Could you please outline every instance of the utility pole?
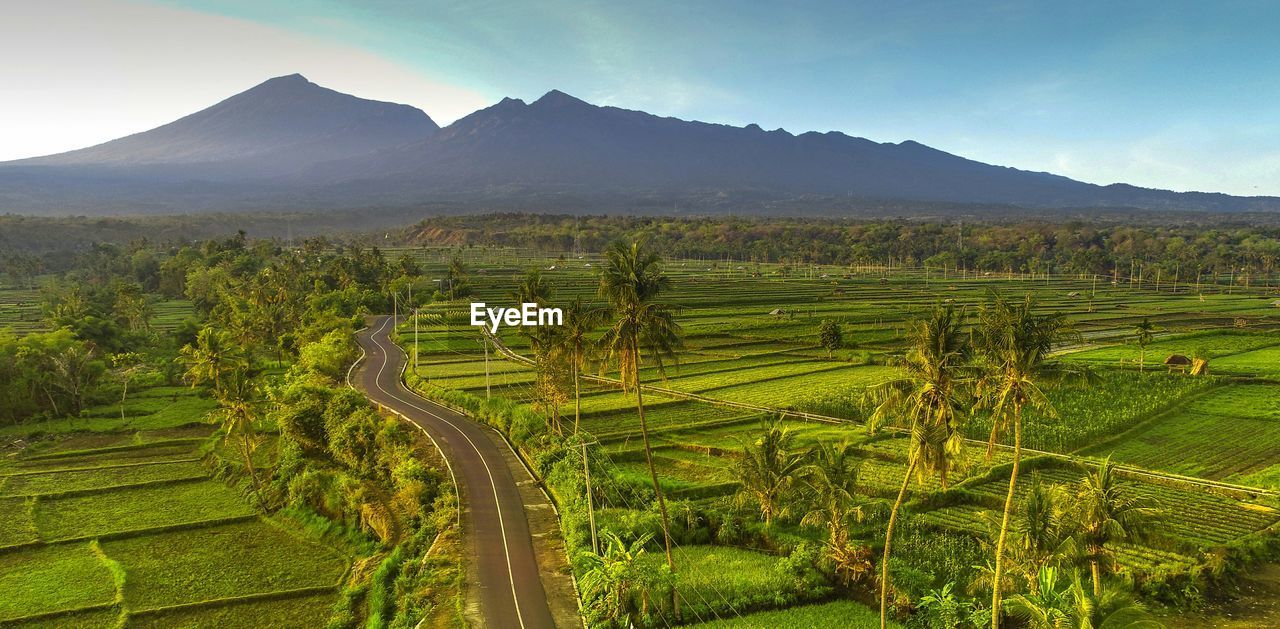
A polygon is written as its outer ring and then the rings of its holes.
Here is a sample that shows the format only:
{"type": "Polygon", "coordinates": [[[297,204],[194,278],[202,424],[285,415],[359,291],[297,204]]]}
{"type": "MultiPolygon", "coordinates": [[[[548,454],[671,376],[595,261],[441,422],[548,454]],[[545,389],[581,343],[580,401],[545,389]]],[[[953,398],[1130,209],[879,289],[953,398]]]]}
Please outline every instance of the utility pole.
{"type": "Polygon", "coordinates": [[[598,541],[597,531],[594,513],[592,489],[590,473],[587,455],[587,444],[584,440],[582,444],[582,451],[587,500],[593,552],[598,555],[600,551],[598,541]]]}
{"type": "Polygon", "coordinates": [[[485,383],[486,385],[486,400],[490,399],[491,392],[490,379],[489,356],[489,350],[488,337],[482,334],[482,342],[484,346],[485,383]]]}

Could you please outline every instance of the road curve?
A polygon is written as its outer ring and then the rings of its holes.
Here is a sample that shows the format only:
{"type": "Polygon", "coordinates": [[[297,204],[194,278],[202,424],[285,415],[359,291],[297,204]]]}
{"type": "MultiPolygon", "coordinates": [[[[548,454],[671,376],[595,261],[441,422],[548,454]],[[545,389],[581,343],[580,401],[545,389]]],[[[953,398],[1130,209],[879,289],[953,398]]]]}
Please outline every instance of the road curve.
{"type": "Polygon", "coordinates": [[[479,580],[481,616],[486,627],[533,629],[551,628],[555,625],[542,582],[526,515],[518,486],[489,431],[461,414],[427,400],[407,389],[400,379],[406,360],[404,352],[388,338],[393,328],[391,316],[377,317],[368,328],[356,336],[366,355],[366,362],[356,382],[371,400],[395,411],[427,431],[445,449],[461,487],[464,508],[463,525],[479,580]]]}

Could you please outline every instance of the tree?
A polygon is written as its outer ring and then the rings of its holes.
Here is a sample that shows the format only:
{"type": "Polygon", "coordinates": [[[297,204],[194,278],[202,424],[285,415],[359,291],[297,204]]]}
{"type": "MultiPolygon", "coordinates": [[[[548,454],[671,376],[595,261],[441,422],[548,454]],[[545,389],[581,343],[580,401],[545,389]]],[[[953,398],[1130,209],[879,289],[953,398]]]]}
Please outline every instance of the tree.
{"type": "Polygon", "coordinates": [[[72,416],[79,416],[85,405],[85,398],[88,392],[98,381],[105,369],[104,365],[96,359],[97,351],[94,343],[87,341],[70,344],[49,356],[51,384],[65,393],[70,400],[72,416]]]}
{"type": "MultiPolygon", "coordinates": [[[[559,435],[564,434],[560,417],[561,406],[567,401],[569,371],[561,351],[563,346],[560,340],[562,330],[558,326],[521,327],[518,333],[528,338],[533,355],[536,375],[534,385],[535,405],[547,415],[549,427],[559,435]]],[[[513,291],[512,297],[518,304],[531,303],[543,306],[549,301],[552,293],[551,287],[538,270],[530,270],[513,291]]]]}
{"type": "Polygon", "coordinates": [[[1014,436],[1014,452],[1008,488],[995,553],[995,564],[993,573],[992,628],[998,629],[1001,605],[1004,551],[1015,493],[1022,450],[1022,417],[1024,408],[1030,406],[1052,416],[1054,412],[1041,388],[1043,383],[1055,376],[1055,368],[1047,365],[1045,361],[1054,344],[1072,334],[1062,314],[1036,315],[1030,294],[1020,302],[1012,302],[997,293],[980,313],[978,330],[978,349],[986,371],[980,384],[982,395],[992,414],[992,429],[988,445],[988,458],[992,455],[1001,432],[1012,424],[1014,436]]]}
{"type": "Polygon", "coordinates": [[[257,390],[245,370],[236,369],[227,375],[224,386],[217,394],[219,409],[214,412],[214,417],[221,425],[224,432],[224,441],[233,443],[241,454],[259,506],[265,506],[254,465],[253,455],[258,445],[256,426],[259,415],[256,400],[257,390]]]}
{"type": "Polygon", "coordinates": [[[1139,362],[1140,372],[1144,370],[1146,348],[1153,338],[1154,326],[1146,316],[1134,327],[1136,339],[1140,347],[1140,358],[1139,362]]]}
{"type": "Polygon", "coordinates": [[[1079,536],[1090,565],[1094,597],[1102,597],[1102,571],[1115,562],[1108,545],[1114,542],[1129,540],[1141,540],[1150,530],[1160,511],[1147,501],[1134,495],[1116,477],[1114,467],[1109,456],[1094,471],[1090,472],[1079,482],[1072,518],[1080,528],[1079,536]]]}
{"type": "Polygon", "coordinates": [[[794,434],[776,421],[768,426],[762,435],[751,444],[743,448],[742,455],[735,463],[735,476],[741,484],[737,497],[739,503],[755,502],[765,523],[769,526],[776,517],[785,517],[788,513],[792,497],[801,473],[810,461],[807,451],[793,450],[794,434]]]}
{"type": "Polygon", "coordinates": [[[121,421],[125,421],[125,404],[130,384],[136,375],[146,369],[142,356],[134,351],[116,354],[111,356],[111,361],[113,368],[112,373],[122,386],[120,402],[121,421]]]}
{"type": "Polygon", "coordinates": [[[601,533],[604,541],[604,552],[600,555],[584,552],[579,554],[579,560],[584,568],[580,583],[590,611],[607,621],[620,623],[626,618],[634,626],[639,619],[635,617],[638,611],[633,604],[635,590],[645,581],[639,560],[645,553],[645,547],[653,537],[649,534],[640,535],[628,545],[616,533],[606,530],[601,533]]]}
{"type": "Polygon", "coordinates": [[[226,332],[207,325],[198,332],[195,345],[184,346],[180,351],[188,367],[186,376],[193,386],[207,383],[212,386],[216,395],[223,391],[223,381],[227,375],[237,369],[247,365],[247,361],[226,332]]]}
{"type": "Polygon", "coordinates": [[[603,323],[608,313],[601,309],[588,307],[580,298],[569,303],[564,312],[564,321],[557,339],[560,354],[570,363],[574,392],[574,435],[579,431],[581,412],[581,393],[580,388],[581,374],[588,367],[588,362],[597,349],[597,345],[589,336],[597,327],[603,323]]]}
{"type": "Polygon", "coordinates": [[[1152,619],[1143,606],[1134,600],[1131,594],[1123,590],[1112,590],[1097,592],[1091,596],[1085,589],[1078,573],[1073,572],[1065,587],[1060,587],[1062,573],[1058,568],[1044,567],[1037,575],[1038,586],[1034,593],[1013,595],[1008,602],[1007,610],[1011,615],[1021,620],[1031,629],[1057,629],[1068,627],[1079,629],[1162,629],[1162,624],[1152,619]]]}
{"type": "Polygon", "coordinates": [[[468,270],[460,256],[455,255],[450,261],[447,270],[445,283],[448,291],[450,301],[454,301],[460,296],[466,296],[469,292],[469,286],[466,278],[468,270]]]}
{"type": "Polygon", "coordinates": [[[938,305],[927,318],[913,322],[910,348],[902,362],[904,376],[869,390],[868,398],[875,406],[868,425],[872,430],[894,417],[909,430],[908,466],[887,523],[881,577],[881,627],[887,627],[888,595],[890,584],[889,563],[893,533],[906,490],[913,475],[938,474],[945,489],[950,471],[959,465],[962,451],[962,405],[967,395],[965,391],[965,365],[967,349],[960,328],[962,318],[955,307],[938,305]]]}
{"type": "Polygon", "coordinates": [[[852,446],[848,443],[832,444],[823,443],[813,449],[805,480],[810,492],[809,507],[800,522],[805,525],[820,524],[828,530],[825,548],[827,557],[832,563],[835,572],[846,588],[861,578],[870,568],[870,548],[850,542],[850,520],[861,520],[863,513],[857,493],[857,486],[860,463],[852,446]]]}
{"type": "Polygon", "coordinates": [[[827,352],[828,358],[836,350],[843,346],[843,338],[842,329],[839,323],[831,320],[825,320],[820,324],[818,332],[819,343],[827,352]]]}
{"type": "Polygon", "coordinates": [[[1011,525],[1013,537],[1010,554],[1010,562],[1027,583],[1029,591],[1038,593],[1038,576],[1045,567],[1056,567],[1073,559],[1076,553],[1075,534],[1077,527],[1071,516],[1071,498],[1061,486],[1043,482],[1034,475],[1032,484],[1018,508],[1017,519],[1011,525]]]}
{"type": "Polygon", "coordinates": [[[649,435],[645,421],[641,372],[647,357],[662,375],[666,360],[675,358],[675,353],[682,345],[682,330],[675,320],[673,307],[657,301],[663,291],[670,287],[670,279],[662,270],[660,257],[637,242],[630,244],[616,242],[606,249],[606,263],[602,271],[599,290],[600,296],[609,304],[612,324],[601,338],[609,359],[616,362],[623,387],[634,390],[646,461],[661,514],[667,562],[672,576],[675,571],[666,505],[653,461],[649,435]]]}

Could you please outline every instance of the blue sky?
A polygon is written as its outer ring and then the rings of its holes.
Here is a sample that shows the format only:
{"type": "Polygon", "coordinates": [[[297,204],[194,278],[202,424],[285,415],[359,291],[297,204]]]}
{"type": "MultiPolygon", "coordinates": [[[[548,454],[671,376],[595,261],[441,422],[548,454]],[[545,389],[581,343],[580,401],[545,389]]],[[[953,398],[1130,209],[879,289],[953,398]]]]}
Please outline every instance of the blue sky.
{"type": "MultiPolygon", "coordinates": [[[[1280,2],[799,2],[779,3],[718,1],[640,2],[349,0],[173,0],[156,4],[124,0],[96,0],[134,17],[114,20],[138,58],[111,71],[136,79],[138,94],[151,94],[152,105],[132,107],[125,96],[96,128],[88,118],[85,133],[130,124],[150,127],[220,89],[247,87],[288,67],[335,89],[416,105],[444,123],[507,95],[532,100],[553,87],[597,103],[701,120],[802,131],[836,130],[881,141],[912,139],[981,161],[1061,174],[1096,183],[1126,182],[1153,187],[1280,195],[1280,47],[1275,44],[1280,2]],[[141,41],[158,32],[183,32],[181,54],[164,55],[141,41]],[[174,67],[203,46],[214,49],[197,58],[200,71],[174,79],[174,67]],[[146,58],[168,72],[148,71],[146,58]],[[165,76],[169,91],[151,84],[165,76]]],[[[83,138],[64,128],[59,150],[114,136],[83,138]]],[[[48,29],[51,41],[68,23],[33,20],[26,28],[48,29]]],[[[0,148],[13,113],[0,104],[0,148]]]]}

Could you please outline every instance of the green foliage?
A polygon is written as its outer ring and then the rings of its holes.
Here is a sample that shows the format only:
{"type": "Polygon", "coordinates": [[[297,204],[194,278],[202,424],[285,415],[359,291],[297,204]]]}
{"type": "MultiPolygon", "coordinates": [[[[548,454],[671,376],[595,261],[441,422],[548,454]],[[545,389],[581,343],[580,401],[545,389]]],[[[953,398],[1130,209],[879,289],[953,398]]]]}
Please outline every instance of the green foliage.
{"type": "Polygon", "coordinates": [[[819,345],[827,350],[828,355],[844,346],[842,326],[837,321],[825,320],[820,324],[818,331],[818,337],[819,345]]]}

